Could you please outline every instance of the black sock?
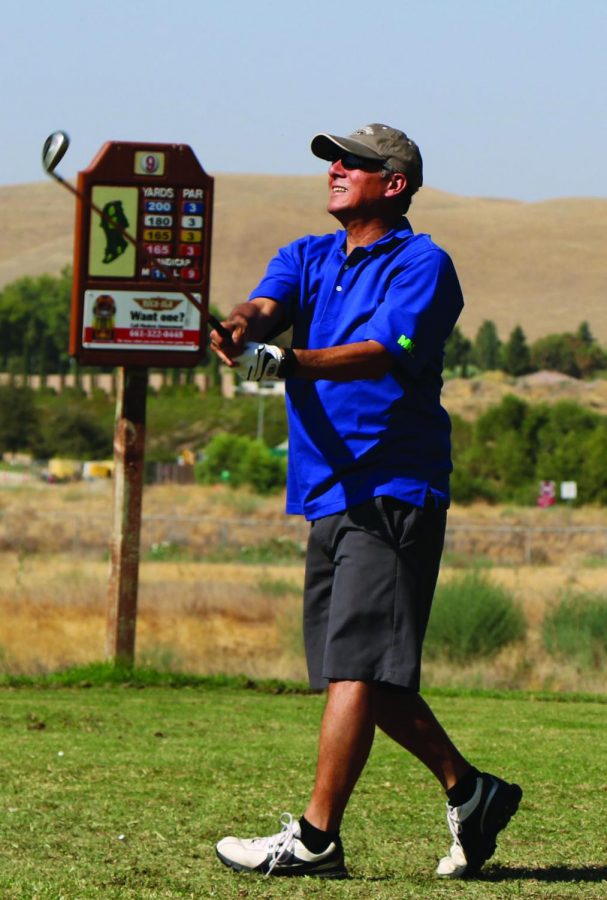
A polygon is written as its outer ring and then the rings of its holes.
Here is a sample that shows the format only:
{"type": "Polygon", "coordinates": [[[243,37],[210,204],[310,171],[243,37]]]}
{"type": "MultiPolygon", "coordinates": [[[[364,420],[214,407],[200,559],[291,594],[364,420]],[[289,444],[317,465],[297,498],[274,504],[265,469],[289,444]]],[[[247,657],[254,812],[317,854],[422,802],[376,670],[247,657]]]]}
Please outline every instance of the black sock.
{"type": "Polygon", "coordinates": [[[301,832],[301,839],[306,848],[311,852],[317,854],[325,851],[332,842],[338,840],[339,832],[331,832],[320,830],[307,821],[303,815],[299,821],[301,832]]]}
{"type": "Polygon", "coordinates": [[[450,806],[460,806],[469,800],[472,796],[476,788],[477,779],[480,774],[476,768],[472,767],[472,769],[464,776],[451,788],[446,792],[450,806]]]}

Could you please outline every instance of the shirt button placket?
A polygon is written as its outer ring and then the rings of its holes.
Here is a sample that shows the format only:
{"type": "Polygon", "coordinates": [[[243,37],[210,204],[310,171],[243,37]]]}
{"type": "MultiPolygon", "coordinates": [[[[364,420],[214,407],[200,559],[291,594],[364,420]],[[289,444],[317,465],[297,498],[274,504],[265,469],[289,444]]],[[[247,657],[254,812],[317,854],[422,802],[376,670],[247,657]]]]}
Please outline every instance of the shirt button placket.
{"type": "MultiPolygon", "coordinates": [[[[348,270],[349,270],[350,266],[347,262],[342,267],[342,269],[340,273],[340,275],[348,270]]],[[[341,292],[345,289],[344,288],[342,284],[338,284],[335,288],[336,292],[341,292]]]]}

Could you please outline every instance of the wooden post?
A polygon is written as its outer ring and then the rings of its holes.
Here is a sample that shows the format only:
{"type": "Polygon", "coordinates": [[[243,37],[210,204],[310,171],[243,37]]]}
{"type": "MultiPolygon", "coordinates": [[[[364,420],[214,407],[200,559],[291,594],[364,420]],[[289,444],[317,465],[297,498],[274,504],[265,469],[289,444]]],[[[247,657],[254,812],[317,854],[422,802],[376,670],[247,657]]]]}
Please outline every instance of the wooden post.
{"type": "Polygon", "coordinates": [[[148,368],[123,367],[118,369],[116,413],[114,439],[114,491],[110,573],[107,610],[106,656],[115,662],[132,666],[135,658],[135,646],[142,498],[144,466],[146,404],[148,368]]]}

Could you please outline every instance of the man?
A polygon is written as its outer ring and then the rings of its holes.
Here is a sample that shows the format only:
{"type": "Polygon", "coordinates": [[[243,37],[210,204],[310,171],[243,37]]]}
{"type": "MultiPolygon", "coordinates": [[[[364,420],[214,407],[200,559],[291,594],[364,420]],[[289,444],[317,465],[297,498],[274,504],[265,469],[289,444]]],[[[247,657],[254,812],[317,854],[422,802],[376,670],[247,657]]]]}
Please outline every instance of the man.
{"type": "Polygon", "coordinates": [[[232,339],[212,331],[212,346],[223,361],[251,379],[286,377],[289,426],[287,512],[303,514],[311,521],[304,592],[304,634],[311,687],[329,689],[320,735],[316,778],[309,804],[299,821],[285,813],[279,834],[255,839],[223,838],[216,847],[220,860],[234,869],[276,875],[310,875],[339,878],[347,875],[339,830],[346,805],[367,759],[377,726],[425,764],[445,789],[452,844],[448,855],[440,860],[436,874],[447,877],[473,876],[494,852],[496,837],[517,809],[522,793],[518,786],[478,771],[460,754],[419,694],[421,649],[439,568],[449,496],[450,422],[440,403],[443,348],[464,304],[452,260],[424,234],[414,235],[405,215],[423,180],[419,147],[400,130],[374,123],[344,138],[322,133],[312,138],[312,153],[330,162],[328,210],[344,228],[335,234],[300,239],[279,252],[247,303],[237,305],[223,324],[232,339]],[[292,348],[285,349],[262,342],[292,326],[292,348]]]}

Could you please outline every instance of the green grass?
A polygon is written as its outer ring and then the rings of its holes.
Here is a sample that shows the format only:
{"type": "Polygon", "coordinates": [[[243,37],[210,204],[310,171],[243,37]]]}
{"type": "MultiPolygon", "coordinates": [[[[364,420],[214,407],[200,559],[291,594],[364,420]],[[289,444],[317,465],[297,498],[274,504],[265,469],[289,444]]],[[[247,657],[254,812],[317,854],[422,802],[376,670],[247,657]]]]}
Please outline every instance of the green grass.
{"type": "Polygon", "coordinates": [[[308,898],[410,898],[599,897],[607,890],[604,811],[606,791],[604,760],[606,749],[605,698],[441,692],[429,692],[430,703],[463,750],[480,766],[520,780],[525,792],[524,802],[479,881],[463,883],[438,882],[432,874],[438,857],[445,853],[449,844],[441,790],[420,765],[381,735],[351,802],[342,831],[352,878],[345,882],[271,880],[232,873],[215,860],[214,842],[227,833],[250,835],[274,832],[281,811],[302,812],[314,774],[318,724],[325,700],[297,685],[265,682],[259,685],[244,679],[178,677],[142,670],[129,674],[91,667],[62,676],[7,682],[0,690],[0,897],[47,900],[97,898],[308,898]]]}
{"type": "Polygon", "coordinates": [[[260,564],[270,564],[275,565],[286,562],[301,561],[305,556],[305,547],[302,543],[283,537],[263,540],[255,544],[240,546],[223,546],[205,555],[205,559],[210,562],[230,562],[247,563],[255,565],[260,564]]]}

